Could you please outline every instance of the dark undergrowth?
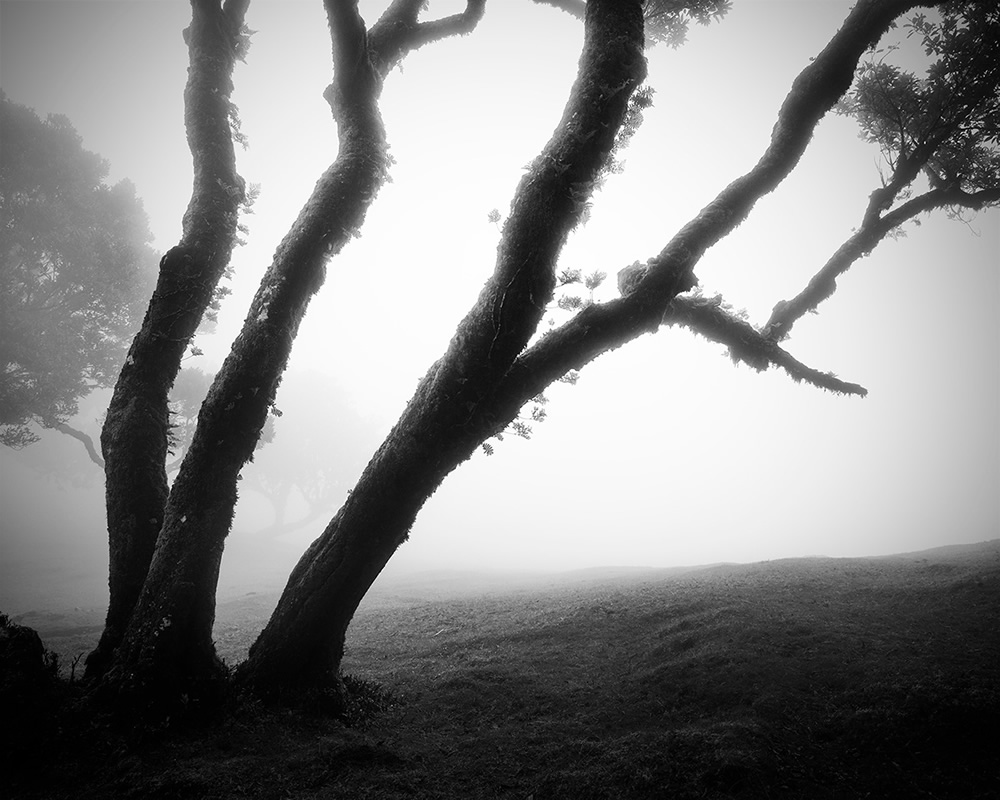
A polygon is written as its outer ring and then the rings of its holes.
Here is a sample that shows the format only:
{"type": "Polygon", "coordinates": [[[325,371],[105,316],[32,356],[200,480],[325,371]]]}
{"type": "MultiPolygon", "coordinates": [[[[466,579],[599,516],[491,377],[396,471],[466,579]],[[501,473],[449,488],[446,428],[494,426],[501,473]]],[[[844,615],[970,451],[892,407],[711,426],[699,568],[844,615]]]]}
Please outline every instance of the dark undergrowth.
{"type": "MultiPolygon", "coordinates": [[[[33,697],[32,715],[4,744],[8,761],[0,791],[23,798],[568,798],[953,798],[1000,798],[1000,543],[880,559],[803,559],[675,572],[641,571],[541,583],[529,588],[440,596],[440,582],[376,598],[359,612],[348,641],[348,721],[230,701],[225,714],[210,724],[124,734],[76,704],[80,685],[52,678],[33,697]]],[[[220,612],[220,649],[235,655],[249,644],[268,611],[257,595],[220,612]]],[[[46,644],[59,650],[60,636],[49,636],[46,644]]]]}

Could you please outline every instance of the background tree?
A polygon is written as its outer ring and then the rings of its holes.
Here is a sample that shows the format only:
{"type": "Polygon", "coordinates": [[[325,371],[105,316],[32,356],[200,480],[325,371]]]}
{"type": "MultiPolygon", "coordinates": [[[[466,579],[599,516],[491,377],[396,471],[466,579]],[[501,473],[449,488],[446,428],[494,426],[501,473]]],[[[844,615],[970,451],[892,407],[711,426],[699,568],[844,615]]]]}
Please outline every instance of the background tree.
{"type": "Polygon", "coordinates": [[[103,463],[89,435],[68,425],[81,399],[95,389],[113,385],[152,288],[158,258],[149,245],[152,238],[144,209],[129,181],[107,186],[108,162],[82,148],[81,139],[67,118],[54,115],[43,121],[31,109],[14,104],[0,94],[0,293],[0,443],[19,449],[37,440],[39,428],[55,429],[81,440],[96,463],[103,463]]]}
{"type": "Polygon", "coordinates": [[[350,406],[341,388],[317,371],[291,369],[282,380],[283,394],[280,417],[269,417],[261,440],[270,436],[267,447],[255,454],[252,464],[242,472],[242,488],[256,491],[270,503],[274,512],[272,522],[258,534],[271,538],[287,535],[328,518],[336,511],[364,466],[365,440],[369,424],[350,406]]]}
{"type": "MultiPolygon", "coordinates": [[[[196,367],[186,367],[179,370],[169,394],[170,429],[169,434],[169,453],[171,457],[166,466],[167,473],[174,473],[182,463],[183,454],[190,445],[197,425],[198,412],[212,383],[213,376],[196,367]]],[[[268,418],[257,444],[258,450],[272,441],[274,434],[273,418],[268,418]]]]}
{"type": "MultiPolygon", "coordinates": [[[[518,186],[498,247],[496,268],[441,358],[432,365],[394,429],[373,457],[338,513],[296,566],[274,614],[237,676],[243,686],[265,695],[337,687],[345,632],[359,601],[408,532],[420,508],[447,475],[487,439],[514,420],[524,404],[554,382],[608,351],[659,328],[678,296],[695,288],[694,268],[704,252],[741,223],[759,198],[774,189],[796,165],[817,123],[850,87],[859,59],[897,17],[917,4],[900,0],[868,0],[857,5],[832,41],[797,78],[778,114],[771,141],[754,169],[729,184],[654,256],[619,273],[620,298],[587,306],[543,337],[536,331],[556,288],[556,262],[569,230],[583,219],[589,197],[608,166],[632,96],[645,77],[643,3],[594,0],[586,4],[585,41],[578,76],[559,127],[518,186]]],[[[209,390],[191,446],[173,488],[162,505],[146,505],[164,520],[143,586],[119,645],[106,651],[104,686],[130,697],[154,694],[198,696],[222,674],[211,643],[212,610],[219,560],[232,515],[236,481],[263,426],[305,306],[323,278],[323,264],[357,228],[389,165],[377,102],[382,80],[407,51],[444,35],[469,31],[482,13],[482,4],[471,3],[462,15],[420,23],[420,3],[398,0],[368,30],[353,5],[327,2],[336,71],[326,95],[338,127],[340,151],[277,252],[231,354],[209,390]]],[[[748,325],[737,332],[794,375],[839,392],[862,394],[861,387],[801,366],[760,330],[748,325]]],[[[144,387],[123,372],[120,397],[123,406],[144,387]]],[[[194,3],[195,16],[226,11],[215,4],[194,3]]],[[[148,317],[149,329],[140,336],[155,337],[162,323],[148,317]]],[[[740,344],[733,329],[718,335],[733,346],[740,344]]],[[[192,76],[197,77],[196,48],[192,47],[192,76]]],[[[188,130],[197,159],[200,140],[188,130]]]]}

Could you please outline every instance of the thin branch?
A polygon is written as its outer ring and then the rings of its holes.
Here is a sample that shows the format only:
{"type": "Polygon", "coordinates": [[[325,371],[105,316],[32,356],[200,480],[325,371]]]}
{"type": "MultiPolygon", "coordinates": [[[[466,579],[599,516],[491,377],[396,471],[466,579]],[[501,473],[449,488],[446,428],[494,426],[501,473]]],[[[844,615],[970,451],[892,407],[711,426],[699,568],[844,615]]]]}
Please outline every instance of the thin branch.
{"type": "Polygon", "coordinates": [[[948,132],[929,138],[917,145],[909,155],[901,154],[897,160],[890,180],[884,185],[870,194],[869,201],[863,216],[861,227],[863,229],[875,225],[883,212],[889,209],[901,191],[915,179],[934,152],[948,136],[948,132]]]}
{"type": "Polygon", "coordinates": [[[824,373],[804,365],[748,323],[726,311],[722,306],[721,297],[701,298],[678,296],[672,302],[662,321],[667,325],[681,325],[710,340],[727,346],[734,363],[742,362],[758,371],[765,371],[771,366],[782,367],[796,382],[804,381],[820,388],[839,393],[865,397],[868,391],[859,385],[842,381],[829,373],[824,373]]]}
{"type": "Polygon", "coordinates": [[[814,311],[822,302],[833,295],[837,287],[836,279],[842,275],[861,257],[868,254],[890,233],[908,220],[933,209],[948,207],[961,207],[976,210],[1000,202],[1000,187],[968,193],[954,187],[934,189],[911,199],[896,209],[859,230],[848,239],[813,277],[802,291],[790,301],[778,301],[763,331],[765,336],[775,341],[787,338],[795,322],[807,313],[814,311]]]}
{"type": "Polygon", "coordinates": [[[74,428],[64,422],[58,422],[48,426],[81,442],[84,446],[92,462],[94,463],[103,471],[105,466],[105,462],[98,452],[91,436],[84,432],[74,428]]]}

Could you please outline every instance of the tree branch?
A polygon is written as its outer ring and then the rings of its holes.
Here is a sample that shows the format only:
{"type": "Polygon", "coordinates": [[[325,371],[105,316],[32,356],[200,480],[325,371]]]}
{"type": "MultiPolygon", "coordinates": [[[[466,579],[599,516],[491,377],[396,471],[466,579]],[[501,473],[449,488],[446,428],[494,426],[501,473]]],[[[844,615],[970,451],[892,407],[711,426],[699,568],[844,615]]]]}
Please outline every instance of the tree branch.
{"type": "Polygon", "coordinates": [[[868,254],[890,233],[908,220],[930,210],[946,207],[962,207],[977,210],[1000,202],[1000,187],[968,193],[957,187],[935,189],[913,198],[881,218],[877,218],[851,236],[813,277],[802,291],[790,301],[780,301],[776,304],[768,321],[763,330],[763,335],[776,342],[788,337],[795,322],[834,294],[837,287],[836,279],[845,273],[859,258],[868,254]]]}
{"type": "Polygon", "coordinates": [[[339,125],[349,121],[358,107],[372,104],[380,88],[380,78],[372,66],[365,24],[358,10],[358,0],[324,0],[331,38],[333,65],[333,79],[324,94],[339,125]],[[349,113],[345,108],[356,109],[349,113]]]}
{"type": "Polygon", "coordinates": [[[419,22],[418,17],[424,3],[420,0],[395,0],[369,31],[369,46],[376,69],[383,77],[397,65],[409,52],[439,40],[457,35],[466,35],[474,30],[484,15],[486,0],[468,0],[464,12],[433,21],[419,22]]]}
{"type": "Polygon", "coordinates": [[[105,467],[105,463],[98,452],[91,436],[84,432],[74,428],[64,422],[58,422],[49,426],[53,429],[78,440],[83,444],[92,462],[94,463],[103,471],[105,467]]]}
{"type": "Polygon", "coordinates": [[[646,67],[642,52],[642,12],[637,1],[629,8],[615,2],[590,2],[578,76],[555,132],[519,183],[498,246],[496,267],[473,307],[461,321],[444,357],[430,373],[431,380],[417,391],[447,394],[456,406],[472,409],[487,396],[535,332],[555,289],[554,264],[571,229],[579,221],[596,180],[613,150],[615,136],[625,117],[630,95],[645,77],[646,67]]]}
{"type": "Polygon", "coordinates": [[[917,0],[863,0],[854,7],[841,28],[811,64],[798,75],[780,109],[768,148],[751,172],[735,180],[678,232],[659,254],[648,261],[626,297],[588,307],[560,327],[548,333],[517,358],[495,392],[489,412],[478,420],[479,429],[490,432],[512,420],[522,405],[571,370],[578,370],[604,352],[615,349],[643,334],[657,330],[674,296],[697,285],[692,269],[707,249],[733,230],[748,214],[757,200],[774,189],[794,168],[806,147],[819,120],[850,87],[857,64],[865,50],[879,39],[897,16],[920,4],[917,0]]]}
{"type": "Polygon", "coordinates": [[[796,382],[805,381],[820,388],[839,393],[866,396],[867,390],[856,384],[845,382],[828,373],[823,373],[804,365],[745,321],[729,313],[723,308],[721,297],[701,298],[678,296],[672,302],[662,321],[667,325],[681,325],[710,340],[727,346],[734,363],[742,362],[758,371],[764,371],[773,365],[784,369],[796,382]]]}
{"type": "Polygon", "coordinates": [[[934,152],[947,137],[947,133],[927,139],[916,146],[911,153],[905,154],[901,152],[889,182],[872,192],[869,197],[869,202],[863,216],[861,227],[863,229],[874,225],[885,210],[889,209],[901,191],[915,179],[934,152]]]}
{"type": "Polygon", "coordinates": [[[536,4],[548,5],[567,13],[581,21],[585,19],[586,9],[586,4],[585,0],[534,0],[536,4]]]}

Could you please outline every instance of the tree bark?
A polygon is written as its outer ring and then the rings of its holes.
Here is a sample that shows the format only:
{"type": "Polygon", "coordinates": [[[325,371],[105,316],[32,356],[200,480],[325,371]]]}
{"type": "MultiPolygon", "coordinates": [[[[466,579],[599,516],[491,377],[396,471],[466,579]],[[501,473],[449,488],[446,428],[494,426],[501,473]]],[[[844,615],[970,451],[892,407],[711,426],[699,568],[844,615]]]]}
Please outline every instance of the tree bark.
{"type": "MultiPolygon", "coordinates": [[[[379,26],[393,20],[384,16],[368,36],[356,2],[326,1],[333,48],[334,80],[324,93],[337,124],[339,145],[338,157],[322,176],[287,236],[280,244],[258,290],[240,334],[216,376],[200,411],[196,431],[165,505],[162,528],[142,590],[105,682],[105,690],[118,693],[128,703],[156,704],[157,715],[183,697],[212,699],[226,671],[215,653],[212,637],[217,583],[225,539],[232,524],[240,469],[251,457],[271,407],[296,334],[311,297],[323,284],[326,262],[357,233],[372,202],[388,174],[388,148],[377,102],[385,75],[380,69],[399,61],[396,55],[430,40],[421,23],[411,29],[418,42],[403,36],[380,50],[379,26]]],[[[401,13],[420,6],[410,0],[393,4],[401,13]]],[[[470,15],[481,14],[481,3],[469,2],[470,15]]]]}
{"type": "Polygon", "coordinates": [[[611,146],[630,94],[643,76],[641,5],[592,0],[587,3],[586,40],[578,79],[558,131],[519,186],[501,241],[495,273],[458,329],[445,355],[431,367],[391,433],[376,453],[341,510],[298,562],[269,622],[237,673],[238,683],[263,696],[276,696],[326,688],[336,692],[347,627],[361,599],[410,529],[421,506],[449,472],[470,456],[481,442],[513,420],[525,402],[570,370],[658,325],[671,298],[695,284],[691,270],[703,251],[742,221],[758,197],[773,189],[795,165],[819,119],[849,86],[854,69],[865,47],[881,35],[895,16],[915,3],[862,2],[818,59],[797,80],[781,112],[772,143],[754,171],[735,182],[676,236],[658,257],[651,260],[640,291],[627,298],[587,308],[555,334],[524,350],[553,294],[555,257],[611,146]]]}
{"type": "Polygon", "coordinates": [[[252,648],[237,677],[242,685],[264,696],[326,689],[339,690],[339,670],[347,627],[364,594],[407,534],[420,508],[449,472],[470,456],[485,437],[472,421],[483,414],[480,408],[534,332],[555,290],[554,263],[570,229],[579,221],[586,200],[611,151],[631,94],[645,76],[641,1],[593,0],[588,4],[584,48],[578,77],[557,131],[519,184],[501,239],[495,271],[454,336],[445,355],[426,374],[402,416],[363,473],[341,510],[299,561],[269,623],[252,648]]]}
{"type": "Polygon", "coordinates": [[[194,188],[183,222],[182,240],[161,259],[159,278],[141,328],[133,342],[116,385],[100,438],[105,462],[109,554],[109,607],[104,631],[96,649],[87,657],[87,678],[102,676],[123,636],[145,579],[162,522],[168,488],[165,467],[169,431],[168,395],[186,349],[229,262],[236,241],[238,210],[244,198],[244,184],[236,169],[230,121],[233,68],[247,1],[192,0],[192,23],[183,34],[189,49],[189,75],[184,94],[186,131],[194,165],[194,188]]]}

